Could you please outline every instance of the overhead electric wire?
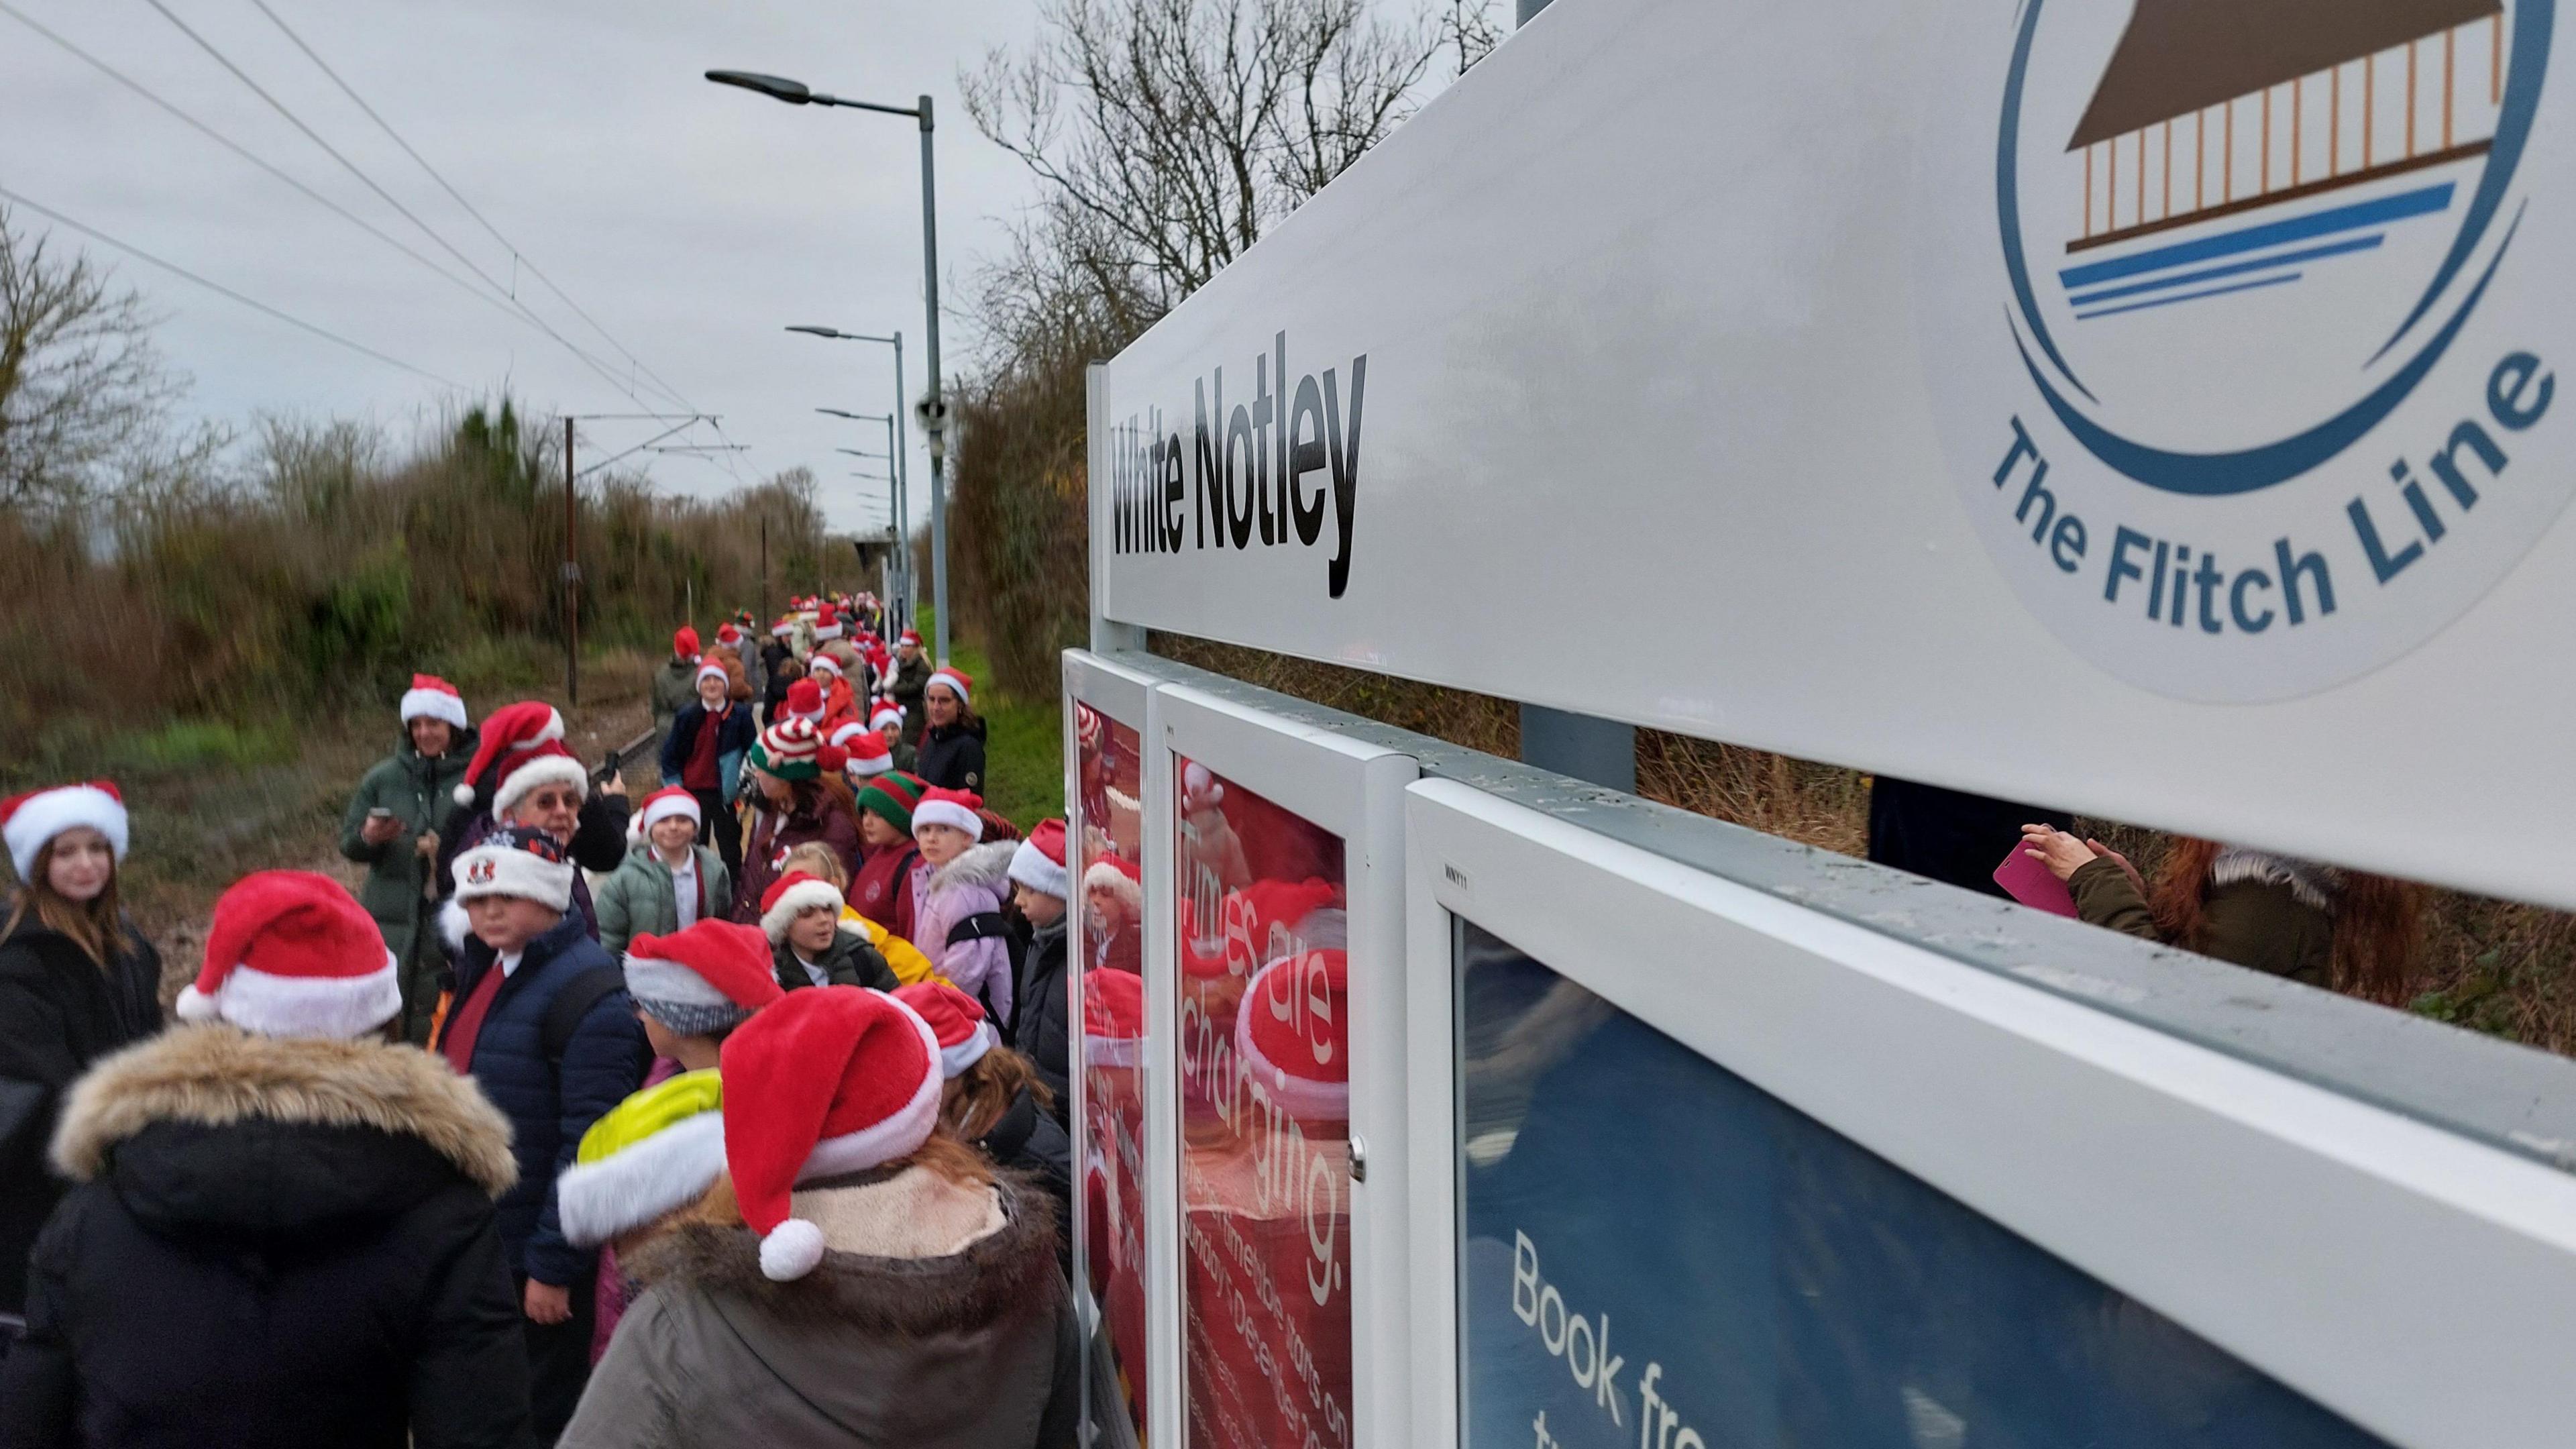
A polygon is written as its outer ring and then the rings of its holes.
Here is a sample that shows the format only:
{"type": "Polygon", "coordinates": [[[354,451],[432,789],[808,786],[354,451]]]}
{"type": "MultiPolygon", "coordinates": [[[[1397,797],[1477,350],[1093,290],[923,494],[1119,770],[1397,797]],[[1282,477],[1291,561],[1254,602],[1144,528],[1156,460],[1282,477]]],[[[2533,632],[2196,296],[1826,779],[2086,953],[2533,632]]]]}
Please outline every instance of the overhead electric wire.
{"type": "Polygon", "coordinates": [[[530,320],[503,298],[487,292],[287,172],[46,26],[5,0],[0,0],[0,14],[6,14],[156,107],[389,246],[472,297],[524,325],[530,320]]]}
{"type": "Polygon", "coordinates": [[[147,263],[274,318],[370,358],[461,392],[469,390],[464,385],[325,329],[188,270],[13,191],[0,186],[0,197],[147,263]]]}
{"type": "Polygon", "coordinates": [[[695,407],[591,315],[491,222],[291,27],[263,0],[250,0],[255,7],[481,227],[510,252],[515,262],[525,269],[665,393],[689,407],[695,407]]]}
{"type": "Polygon", "coordinates": [[[575,482],[635,453],[643,451],[664,439],[686,430],[702,418],[692,417],[636,445],[577,471],[574,475],[575,482]]]}
{"type": "MultiPolygon", "coordinates": [[[[595,357],[566,338],[515,297],[505,287],[394,196],[250,76],[218,48],[169,9],[163,0],[144,0],[178,30],[356,178],[497,293],[508,297],[512,306],[618,390],[643,405],[630,382],[621,380],[595,357]]],[[[684,407],[690,405],[674,393],[666,394],[684,407]]]]}

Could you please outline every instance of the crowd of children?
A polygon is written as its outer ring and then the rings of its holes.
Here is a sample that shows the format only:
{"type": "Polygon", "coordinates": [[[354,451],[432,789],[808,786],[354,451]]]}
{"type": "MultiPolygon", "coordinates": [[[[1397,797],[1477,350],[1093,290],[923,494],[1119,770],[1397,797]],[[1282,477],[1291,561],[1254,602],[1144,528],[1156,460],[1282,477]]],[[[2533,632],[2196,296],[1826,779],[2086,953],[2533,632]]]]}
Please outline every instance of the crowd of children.
{"type": "Polygon", "coordinates": [[[164,1020],[157,957],[116,903],[129,819],[112,783],[65,784],[0,803],[18,889],[0,945],[0,1449],[85,1445],[1071,1445],[1079,1403],[1068,1259],[1066,828],[1055,820],[1021,832],[982,804],[983,732],[966,675],[930,665],[911,631],[881,643],[873,600],[804,600],[756,646],[745,615],[721,624],[710,648],[685,628],[652,685],[661,778],[639,801],[572,755],[557,710],[526,700],[473,720],[455,688],[423,675],[401,696],[401,742],[351,799],[339,848],[368,873],[357,896],[321,874],[270,870],[237,882],[215,906],[202,965],[164,1020]]]}

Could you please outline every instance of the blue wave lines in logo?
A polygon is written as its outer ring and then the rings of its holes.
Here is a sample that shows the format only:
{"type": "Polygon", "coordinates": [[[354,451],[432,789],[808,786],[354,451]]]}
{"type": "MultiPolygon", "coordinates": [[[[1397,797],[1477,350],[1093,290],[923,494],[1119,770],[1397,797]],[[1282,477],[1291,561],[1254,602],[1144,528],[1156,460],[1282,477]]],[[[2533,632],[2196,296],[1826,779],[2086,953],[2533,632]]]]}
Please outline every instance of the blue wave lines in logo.
{"type": "Polygon", "coordinates": [[[2389,224],[2449,210],[2457,188],[2446,182],[2384,197],[2324,209],[2303,216],[2268,222],[2061,270],[2060,278],[2080,321],[2291,283],[2304,273],[2279,269],[2379,247],[2389,224]],[[2261,251],[2260,257],[2202,265],[2261,251]],[[2233,278],[2249,278],[2215,286],[2201,285],[2233,278]]]}

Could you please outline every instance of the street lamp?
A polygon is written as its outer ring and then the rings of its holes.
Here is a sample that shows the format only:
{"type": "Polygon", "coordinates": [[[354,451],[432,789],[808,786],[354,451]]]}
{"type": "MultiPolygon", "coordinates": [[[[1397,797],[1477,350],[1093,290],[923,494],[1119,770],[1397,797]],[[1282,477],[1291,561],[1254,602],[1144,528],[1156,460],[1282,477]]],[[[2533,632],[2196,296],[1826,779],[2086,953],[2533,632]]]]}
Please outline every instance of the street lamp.
{"type": "Polygon", "coordinates": [[[865,457],[884,457],[889,463],[892,522],[898,541],[899,559],[892,574],[898,585],[888,591],[899,604],[899,621],[907,628],[913,625],[916,584],[910,552],[908,521],[908,461],[899,440],[900,408],[883,415],[864,414],[836,408],[818,407],[816,412],[854,421],[885,424],[888,434],[888,453],[884,455],[856,454],[865,457]]]}
{"type": "MultiPolygon", "coordinates": [[[[908,434],[901,417],[905,410],[905,372],[902,334],[898,331],[885,336],[847,332],[829,326],[791,325],[784,330],[830,340],[843,340],[889,345],[894,350],[896,399],[887,419],[897,439],[895,446],[898,456],[895,505],[897,530],[908,538],[909,521],[908,434]]],[[[897,576],[906,581],[900,605],[903,622],[910,626],[916,603],[909,556],[897,576]]],[[[877,416],[845,413],[835,409],[819,410],[840,416],[867,419],[877,416]]],[[[944,548],[938,556],[944,560],[944,548]]]]}
{"type": "Polygon", "coordinates": [[[932,98],[924,93],[911,108],[846,99],[815,91],[803,83],[787,78],[744,71],[709,70],[704,77],[711,82],[746,89],[788,104],[851,108],[917,119],[921,144],[925,269],[925,304],[929,389],[924,405],[924,420],[930,446],[936,660],[947,663],[950,612],[948,607],[943,464],[945,408],[941,384],[933,145],[934,119],[932,98]]]}

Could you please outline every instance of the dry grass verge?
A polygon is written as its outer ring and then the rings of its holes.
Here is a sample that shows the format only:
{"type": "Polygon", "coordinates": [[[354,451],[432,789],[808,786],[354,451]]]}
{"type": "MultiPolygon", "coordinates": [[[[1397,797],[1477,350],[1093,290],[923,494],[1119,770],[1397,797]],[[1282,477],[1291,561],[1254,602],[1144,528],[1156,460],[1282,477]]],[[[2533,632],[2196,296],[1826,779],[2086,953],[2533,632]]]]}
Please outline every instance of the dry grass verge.
{"type": "MultiPolygon", "coordinates": [[[[2566,1055],[2576,1055],[2576,915],[2457,891],[2435,890],[2431,895],[2411,1010],[2429,1017],[2566,1055]]],[[[1640,729],[1637,742],[1638,793],[1662,803],[1855,857],[1866,854],[1869,779],[1861,772],[1683,736],[1640,729]]],[[[1488,696],[1433,687],[1230,645],[1159,633],[1151,641],[1157,654],[1462,746],[1516,758],[1520,741],[1516,704],[1488,696]]],[[[2078,824],[2152,873],[2170,838],[2162,833],[2103,819],[2078,824]]]]}

